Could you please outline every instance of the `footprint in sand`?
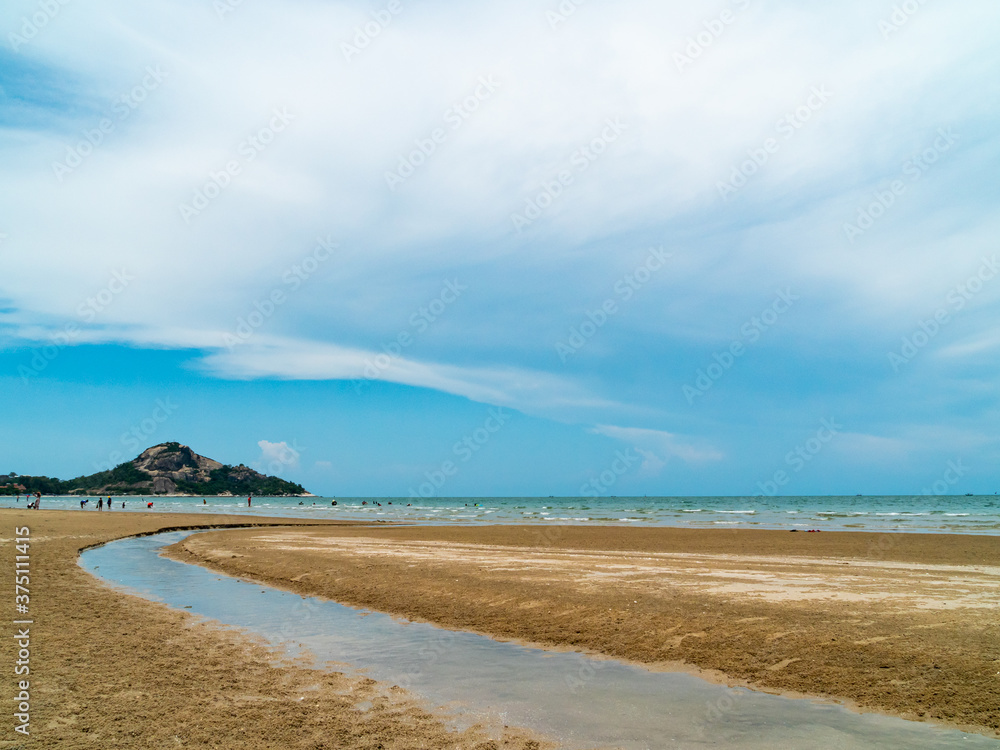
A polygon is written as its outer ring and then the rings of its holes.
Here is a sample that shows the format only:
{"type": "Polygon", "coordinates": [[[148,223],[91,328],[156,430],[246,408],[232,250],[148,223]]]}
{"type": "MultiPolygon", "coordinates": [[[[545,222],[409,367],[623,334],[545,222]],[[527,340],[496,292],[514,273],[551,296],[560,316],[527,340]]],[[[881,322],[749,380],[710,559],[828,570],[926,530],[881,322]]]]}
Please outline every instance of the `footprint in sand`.
{"type": "Polygon", "coordinates": [[[669,647],[678,647],[684,639],[689,637],[700,638],[705,637],[706,632],[702,631],[703,632],[693,632],[671,638],[666,642],[669,647]]]}
{"type": "Polygon", "coordinates": [[[802,660],[798,658],[789,658],[767,667],[767,671],[775,672],[783,669],[793,663],[802,660]]]}

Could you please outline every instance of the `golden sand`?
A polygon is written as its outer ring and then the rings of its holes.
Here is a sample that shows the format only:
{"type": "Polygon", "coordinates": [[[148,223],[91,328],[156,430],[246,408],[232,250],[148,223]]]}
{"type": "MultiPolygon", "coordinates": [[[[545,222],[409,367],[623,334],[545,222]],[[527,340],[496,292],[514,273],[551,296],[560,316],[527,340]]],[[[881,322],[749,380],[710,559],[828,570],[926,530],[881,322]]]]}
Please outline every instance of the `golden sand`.
{"type": "Polygon", "coordinates": [[[660,667],[689,669],[718,680],[775,692],[833,698],[868,709],[1000,736],[1000,538],[921,534],[823,533],[606,527],[325,527],[212,532],[174,546],[172,556],[287,589],[442,625],[553,648],[576,649],[660,667]]]}

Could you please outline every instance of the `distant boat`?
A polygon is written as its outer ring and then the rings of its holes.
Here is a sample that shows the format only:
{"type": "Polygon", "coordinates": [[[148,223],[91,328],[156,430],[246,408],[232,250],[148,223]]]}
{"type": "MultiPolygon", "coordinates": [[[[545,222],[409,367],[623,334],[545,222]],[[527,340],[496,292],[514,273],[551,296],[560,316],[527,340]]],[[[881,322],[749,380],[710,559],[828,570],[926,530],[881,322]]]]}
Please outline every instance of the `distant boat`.
{"type": "Polygon", "coordinates": [[[965,496],[973,496],[973,493],[965,493],[965,496]]]}

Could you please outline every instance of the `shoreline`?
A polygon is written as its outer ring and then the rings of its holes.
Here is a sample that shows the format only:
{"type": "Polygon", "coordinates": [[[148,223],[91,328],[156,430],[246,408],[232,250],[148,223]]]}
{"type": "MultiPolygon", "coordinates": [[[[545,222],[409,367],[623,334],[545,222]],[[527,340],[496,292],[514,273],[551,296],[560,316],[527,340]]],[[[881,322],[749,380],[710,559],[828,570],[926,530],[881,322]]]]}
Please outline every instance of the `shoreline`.
{"type": "MultiPolygon", "coordinates": [[[[117,513],[125,501],[129,512],[146,511],[146,503],[152,501],[156,512],[283,517],[301,519],[428,525],[534,525],[539,528],[562,525],[611,526],[642,528],[790,530],[849,531],[898,534],[957,534],[965,536],[1000,536],[1000,506],[994,497],[912,498],[665,498],[563,498],[480,498],[478,502],[465,502],[466,498],[329,498],[298,496],[254,496],[252,507],[247,507],[246,496],[207,496],[204,503],[198,495],[120,495],[113,505],[117,513]]],[[[80,496],[43,497],[43,509],[80,510],[80,496]]],[[[0,509],[24,509],[17,501],[0,497],[0,509]]]]}
{"type": "Polygon", "coordinates": [[[485,526],[381,527],[209,533],[168,548],[168,556],[291,591],[547,649],[580,651],[654,668],[693,673],[709,681],[785,695],[837,702],[864,713],[869,710],[1000,738],[1000,622],[1000,538],[989,536],[847,532],[804,534],[758,530],[700,530],[668,528],[485,526]]]}

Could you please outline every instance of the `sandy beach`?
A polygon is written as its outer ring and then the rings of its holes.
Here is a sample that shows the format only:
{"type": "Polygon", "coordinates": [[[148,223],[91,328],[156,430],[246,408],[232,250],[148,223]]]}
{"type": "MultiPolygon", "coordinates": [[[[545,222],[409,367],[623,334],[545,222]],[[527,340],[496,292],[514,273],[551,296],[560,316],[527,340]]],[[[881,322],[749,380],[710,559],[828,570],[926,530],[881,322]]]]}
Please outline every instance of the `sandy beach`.
{"type": "MultiPolygon", "coordinates": [[[[200,528],[226,524],[269,523],[269,519],[156,513],[51,511],[1,511],[4,567],[13,578],[15,528],[27,526],[30,530],[30,719],[28,738],[14,732],[14,720],[8,711],[0,748],[101,748],[151,749],[156,748],[301,748],[331,750],[342,748],[539,749],[547,746],[514,729],[473,727],[460,732],[448,727],[446,716],[436,714],[397,688],[292,662],[245,634],[206,623],[190,615],[113,590],[77,566],[80,549],[125,536],[185,527],[200,528]]],[[[0,644],[0,658],[10,666],[18,657],[10,623],[0,644]]],[[[0,683],[0,700],[10,708],[17,694],[11,669],[0,683]]],[[[274,519],[286,526],[296,521],[274,519]]]]}
{"type": "MultiPolygon", "coordinates": [[[[286,519],[255,518],[251,529],[219,529],[175,545],[171,556],[285,589],[549,648],[585,651],[669,669],[692,671],[714,681],[788,694],[831,697],[869,709],[1000,736],[1000,538],[929,535],[822,534],[603,527],[400,527],[297,524],[286,519]]],[[[457,732],[442,715],[398,688],[289,660],[250,636],[120,592],[96,580],[76,564],[79,550],[115,538],[176,528],[245,525],[247,518],[174,514],[4,511],[4,563],[13,570],[13,529],[27,525],[31,531],[31,735],[27,740],[6,731],[0,748],[192,748],[546,748],[523,729],[479,726],[457,732]]],[[[6,664],[15,661],[13,638],[4,638],[0,649],[6,664]]],[[[14,682],[7,679],[0,697],[14,699],[14,682]]]]}
{"type": "Polygon", "coordinates": [[[832,698],[862,708],[1000,737],[1000,537],[970,536],[603,527],[340,527],[215,531],[173,546],[173,557],[286,589],[433,623],[552,648],[586,651],[661,668],[693,671],[715,681],[786,694],[832,698]]]}

